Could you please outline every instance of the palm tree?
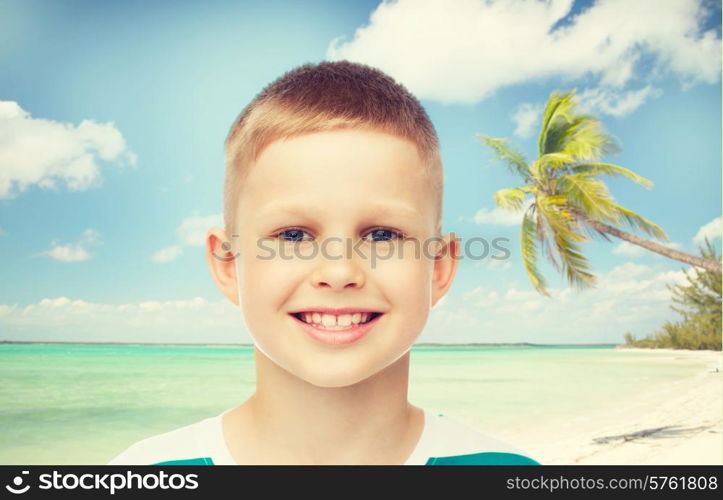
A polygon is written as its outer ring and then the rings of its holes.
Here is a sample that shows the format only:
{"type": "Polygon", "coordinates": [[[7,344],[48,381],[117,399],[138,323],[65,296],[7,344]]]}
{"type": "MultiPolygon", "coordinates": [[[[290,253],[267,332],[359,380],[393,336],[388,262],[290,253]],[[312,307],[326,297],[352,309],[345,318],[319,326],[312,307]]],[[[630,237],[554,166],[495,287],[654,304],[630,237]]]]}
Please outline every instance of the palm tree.
{"type": "Polygon", "coordinates": [[[656,242],[619,229],[624,223],[661,241],[667,241],[668,237],[660,226],[615,202],[605,183],[596,177],[603,175],[625,177],[648,188],[652,186],[651,181],[626,168],[599,161],[606,155],[619,150],[616,143],[594,116],[580,112],[573,90],[568,92],[552,92],[544,110],[538,144],[538,158],[529,164],[517,149],[508,145],[507,140],[477,134],[511,170],[523,179],[524,184],[518,187],[502,189],[495,193],[495,203],[501,208],[524,212],[521,227],[521,252],[526,271],[535,289],[543,294],[548,295],[546,282],[537,268],[538,242],[556,269],[566,275],[569,284],[581,288],[593,286],[596,280],[579,244],[588,240],[590,236],[599,236],[608,241],[611,235],[667,257],[714,272],[721,273],[721,262],[681,252],[656,242]]]}

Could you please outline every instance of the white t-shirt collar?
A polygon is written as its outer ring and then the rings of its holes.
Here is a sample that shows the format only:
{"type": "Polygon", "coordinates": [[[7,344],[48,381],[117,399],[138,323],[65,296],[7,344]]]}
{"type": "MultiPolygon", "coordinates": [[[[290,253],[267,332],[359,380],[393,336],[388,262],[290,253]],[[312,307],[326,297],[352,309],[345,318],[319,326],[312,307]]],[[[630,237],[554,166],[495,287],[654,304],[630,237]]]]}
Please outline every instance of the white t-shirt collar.
{"type": "MultiPolygon", "coordinates": [[[[233,407],[216,416],[206,419],[203,429],[199,444],[205,455],[209,454],[215,465],[237,465],[226,443],[223,432],[222,416],[231,411],[233,407]]],[[[434,427],[435,415],[430,411],[423,407],[424,417],[424,421],[422,433],[414,449],[403,465],[424,465],[429,457],[429,449],[430,445],[434,440],[434,427]]]]}

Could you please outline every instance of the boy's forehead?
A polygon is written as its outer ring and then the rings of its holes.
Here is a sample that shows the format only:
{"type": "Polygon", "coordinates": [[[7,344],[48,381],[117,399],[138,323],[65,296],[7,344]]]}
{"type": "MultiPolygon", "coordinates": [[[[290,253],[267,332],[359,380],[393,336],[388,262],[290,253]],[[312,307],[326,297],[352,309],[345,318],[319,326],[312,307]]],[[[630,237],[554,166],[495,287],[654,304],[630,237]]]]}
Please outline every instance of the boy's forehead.
{"type": "MultiPolygon", "coordinates": [[[[417,207],[412,204],[402,201],[394,199],[390,199],[368,200],[367,198],[361,208],[366,215],[373,216],[387,216],[391,215],[411,219],[423,217],[423,212],[417,207]]],[[[262,218],[280,215],[304,215],[316,212],[319,205],[309,204],[307,199],[289,199],[285,200],[273,200],[258,208],[255,212],[255,216],[262,218]]]]}
{"type": "Polygon", "coordinates": [[[333,203],[341,207],[363,203],[366,211],[372,213],[395,212],[407,215],[422,215],[431,200],[429,169],[423,163],[414,144],[391,135],[375,132],[342,130],[316,133],[275,141],[268,145],[250,167],[241,188],[245,193],[241,197],[253,206],[255,215],[268,212],[298,211],[299,206],[307,206],[311,203],[333,203]]]}

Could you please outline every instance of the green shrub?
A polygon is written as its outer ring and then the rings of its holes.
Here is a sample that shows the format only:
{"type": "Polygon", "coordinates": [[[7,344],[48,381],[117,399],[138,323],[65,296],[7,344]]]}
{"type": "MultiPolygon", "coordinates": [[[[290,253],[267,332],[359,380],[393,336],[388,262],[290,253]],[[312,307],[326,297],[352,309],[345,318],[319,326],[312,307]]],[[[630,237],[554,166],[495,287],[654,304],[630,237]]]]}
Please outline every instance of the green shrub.
{"type": "MultiPolygon", "coordinates": [[[[629,331],[624,335],[625,345],[637,347],[689,349],[698,350],[702,349],[721,350],[722,346],[721,303],[721,274],[696,268],[686,274],[688,283],[684,285],[667,286],[672,293],[673,304],[669,307],[681,315],[682,319],[676,322],[665,321],[660,330],[647,338],[637,339],[629,331]]],[[[705,247],[700,248],[701,256],[720,260],[720,255],[706,237],[705,247]]]]}

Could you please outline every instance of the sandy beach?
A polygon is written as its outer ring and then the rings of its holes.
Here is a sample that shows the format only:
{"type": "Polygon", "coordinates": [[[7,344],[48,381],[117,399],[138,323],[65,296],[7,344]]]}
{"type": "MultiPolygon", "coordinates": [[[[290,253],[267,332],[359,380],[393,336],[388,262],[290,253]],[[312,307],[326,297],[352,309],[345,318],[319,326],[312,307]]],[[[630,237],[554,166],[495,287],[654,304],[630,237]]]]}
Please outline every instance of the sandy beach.
{"type": "Polygon", "coordinates": [[[701,464],[723,464],[723,442],[721,420],[723,402],[722,353],[712,351],[658,350],[638,349],[651,352],[651,363],[694,363],[700,367],[694,376],[657,386],[634,397],[611,402],[608,408],[593,413],[572,415],[560,422],[511,430],[507,437],[545,464],[668,465],[701,464]]]}

